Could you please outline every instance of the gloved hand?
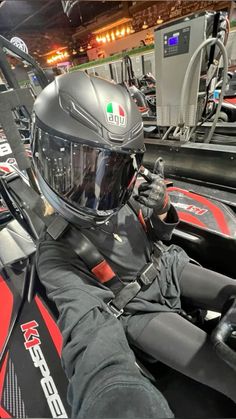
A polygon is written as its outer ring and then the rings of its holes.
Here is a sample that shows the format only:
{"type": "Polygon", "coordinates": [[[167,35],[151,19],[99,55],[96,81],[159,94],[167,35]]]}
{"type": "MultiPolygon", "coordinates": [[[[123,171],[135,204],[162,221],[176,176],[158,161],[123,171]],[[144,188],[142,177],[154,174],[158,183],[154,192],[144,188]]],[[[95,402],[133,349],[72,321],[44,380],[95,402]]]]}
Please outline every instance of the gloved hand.
{"type": "Polygon", "coordinates": [[[170,208],[171,203],[169,198],[164,180],[163,172],[162,159],[157,163],[159,163],[159,167],[158,174],[154,174],[144,168],[143,175],[148,181],[144,182],[139,186],[138,191],[138,195],[134,198],[141,204],[153,210],[156,215],[161,215],[168,212],[170,208]]]}

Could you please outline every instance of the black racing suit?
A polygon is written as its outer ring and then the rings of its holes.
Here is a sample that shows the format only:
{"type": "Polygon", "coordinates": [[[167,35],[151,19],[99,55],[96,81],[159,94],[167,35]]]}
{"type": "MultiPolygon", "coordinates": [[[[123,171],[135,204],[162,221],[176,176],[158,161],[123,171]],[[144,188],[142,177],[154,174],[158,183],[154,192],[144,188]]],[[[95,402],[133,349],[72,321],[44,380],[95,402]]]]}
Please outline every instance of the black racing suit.
{"type": "MultiPolygon", "coordinates": [[[[40,279],[46,287],[48,295],[56,304],[59,312],[59,325],[63,335],[64,347],[62,357],[65,370],[70,381],[69,392],[69,400],[72,405],[73,417],[169,417],[171,413],[160,394],[154,394],[152,388],[149,401],[142,389],[140,398],[136,390],[149,384],[145,381],[140,383],[140,377],[133,367],[134,363],[133,355],[129,350],[121,325],[131,343],[161,360],[184,373],[233,397],[236,380],[229,367],[217,358],[208,344],[206,352],[213,360],[213,367],[220,365],[221,373],[229,378],[226,382],[226,389],[219,384],[220,377],[208,380],[208,355],[206,360],[200,358],[198,362],[206,362],[206,374],[198,376],[195,364],[192,370],[190,361],[187,367],[185,361],[195,354],[194,345],[190,345],[190,353],[185,353],[184,360],[179,356],[172,362],[172,355],[168,357],[168,351],[178,353],[178,340],[175,348],[175,335],[171,329],[172,319],[177,337],[180,323],[181,352],[184,351],[185,330],[191,334],[193,329],[193,341],[198,353],[200,341],[204,347],[206,338],[199,341],[195,335],[195,327],[180,316],[181,302],[180,298],[181,287],[186,290],[186,297],[194,299],[186,283],[189,276],[189,259],[185,252],[177,246],[166,247],[159,241],[169,239],[178,219],[175,209],[172,205],[165,222],[156,217],[151,219],[154,229],[154,241],[150,239],[133,210],[127,204],[105,224],[95,228],[83,229],[83,233],[91,240],[117,275],[119,279],[107,287],[99,283],[71,248],[63,242],[63,238],[55,241],[45,232],[39,242],[37,256],[37,268],[40,279]],[[151,285],[142,289],[127,306],[124,314],[119,321],[106,311],[106,303],[127,283],[135,279],[144,265],[151,260],[155,263],[157,274],[156,278],[151,285]],[[134,393],[130,392],[130,403],[127,403],[125,388],[129,388],[133,386],[134,393]],[[165,328],[166,317],[172,345],[168,346],[168,332],[165,328]],[[124,402],[117,403],[113,390],[124,402]],[[164,316],[161,322],[161,326],[155,323],[160,315],[164,316]],[[121,392],[121,382],[125,384],[122,396],[121,392]],[[163,349],[162,340],[162,333],[165,344],[163,349]],[[144,411],[140,411],[140,405],[144,406],[144,411]],[[159,346],[164,355],[158,351],[159,346]],[[151,336],[148,332],[150,326],[151,336]],[[104,410],[104,404],[108,410],[104,410]]],[[[221,287],[222,278],[235,289],[233,281],[220,275],[218,287],[221,287]]],[[[206,303],[217,298],[210,292],[206,303]]],[[[202,269],[191,264],[191,272],[197,273],[196,269],[202,269]]],[[[212,292],[219,296],[213,285],[212,292]]],[[[200,275],[195,275],[194,285],[200,275]]],[[[197,296],[201,306],[201,297],[197,296]]],[[[214,277],[213,272],[209,281],[214,277]]]]}

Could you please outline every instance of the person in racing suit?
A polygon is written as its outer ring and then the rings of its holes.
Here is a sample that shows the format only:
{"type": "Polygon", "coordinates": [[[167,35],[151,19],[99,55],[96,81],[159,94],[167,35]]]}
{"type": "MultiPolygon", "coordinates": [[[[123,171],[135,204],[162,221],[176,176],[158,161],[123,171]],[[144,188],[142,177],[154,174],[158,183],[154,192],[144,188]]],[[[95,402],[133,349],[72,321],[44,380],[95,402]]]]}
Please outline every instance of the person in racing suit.
{"type": "Polygon", "coordinates": [[[63,364],[70,381],[69,394],[73,417],[167,417],[173,415],[164,399],[136,369],[133,355],[128,344],[194,379],[223,393],[235,401],[236,373],[217,356],[207,334],[188,321],[182,314],[181,303],[183,299],[196,306],[221,312],[225,303],[236,291],[235,282],[231,279],[193,264],[185,252],[176,245],[166,246],[161,241],[168,241],[174,228],[178,222],[177,214],[170,202],[162,175],[148,173],[147,181],[142,183],[131,200],[137,175],[140,170],[144,151],[143,135],[141,118],[126,89],[95,77],[90,77],[79,71],[59,77],[42,91],[34,104],[34,130],[32,149],[36,175],[45,198],[56,212],[51,216],[52,224],[60,213],[60,220],[66,220],[74,239],[73,245],[65,239],[64,230],[59,231],[56,224],[56,234],[51,234],[50,226],[43,233],[38,244],[37,255],[37,268],[40,279],[45,286],[49,297],[55,302],[59,312],[59,323],[64,341],[63,364]],[[102,263],[90,269],[85,262],[80,237],[81,232],[103,258],[102,263]],[[123,299],[127,300],[123,308],[116,302],[123,299]],[[138,286],[138,292],[133,292],[133,285],[138,286]]]}

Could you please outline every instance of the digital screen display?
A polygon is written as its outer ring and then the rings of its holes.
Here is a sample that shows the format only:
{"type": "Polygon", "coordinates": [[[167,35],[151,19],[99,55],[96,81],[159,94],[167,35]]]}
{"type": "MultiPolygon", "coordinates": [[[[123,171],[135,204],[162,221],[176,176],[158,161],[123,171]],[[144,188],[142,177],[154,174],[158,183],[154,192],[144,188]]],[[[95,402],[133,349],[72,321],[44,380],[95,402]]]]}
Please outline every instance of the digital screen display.
{"type": "Polygon", "coordinates": [[[174,36],[176,37],[170,37],[168,40],[168,45],[170,46],[177,45],[179,41],[179,40],[178,36],[174,36]]]}

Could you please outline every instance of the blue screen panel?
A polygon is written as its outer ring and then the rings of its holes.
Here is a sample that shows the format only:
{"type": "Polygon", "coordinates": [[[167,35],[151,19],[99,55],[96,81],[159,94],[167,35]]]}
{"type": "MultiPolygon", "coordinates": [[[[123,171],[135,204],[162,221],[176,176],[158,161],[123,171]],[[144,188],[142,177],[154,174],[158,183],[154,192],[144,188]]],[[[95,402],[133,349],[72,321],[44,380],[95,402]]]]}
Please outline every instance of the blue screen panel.
{"type": "Polygon", "coordinates": [[[170,37],[168,40],[168,45],[170,46],[177,45],[179,41],[179,40],[178,36],[174,36],[176,37],[170,37]]]}

